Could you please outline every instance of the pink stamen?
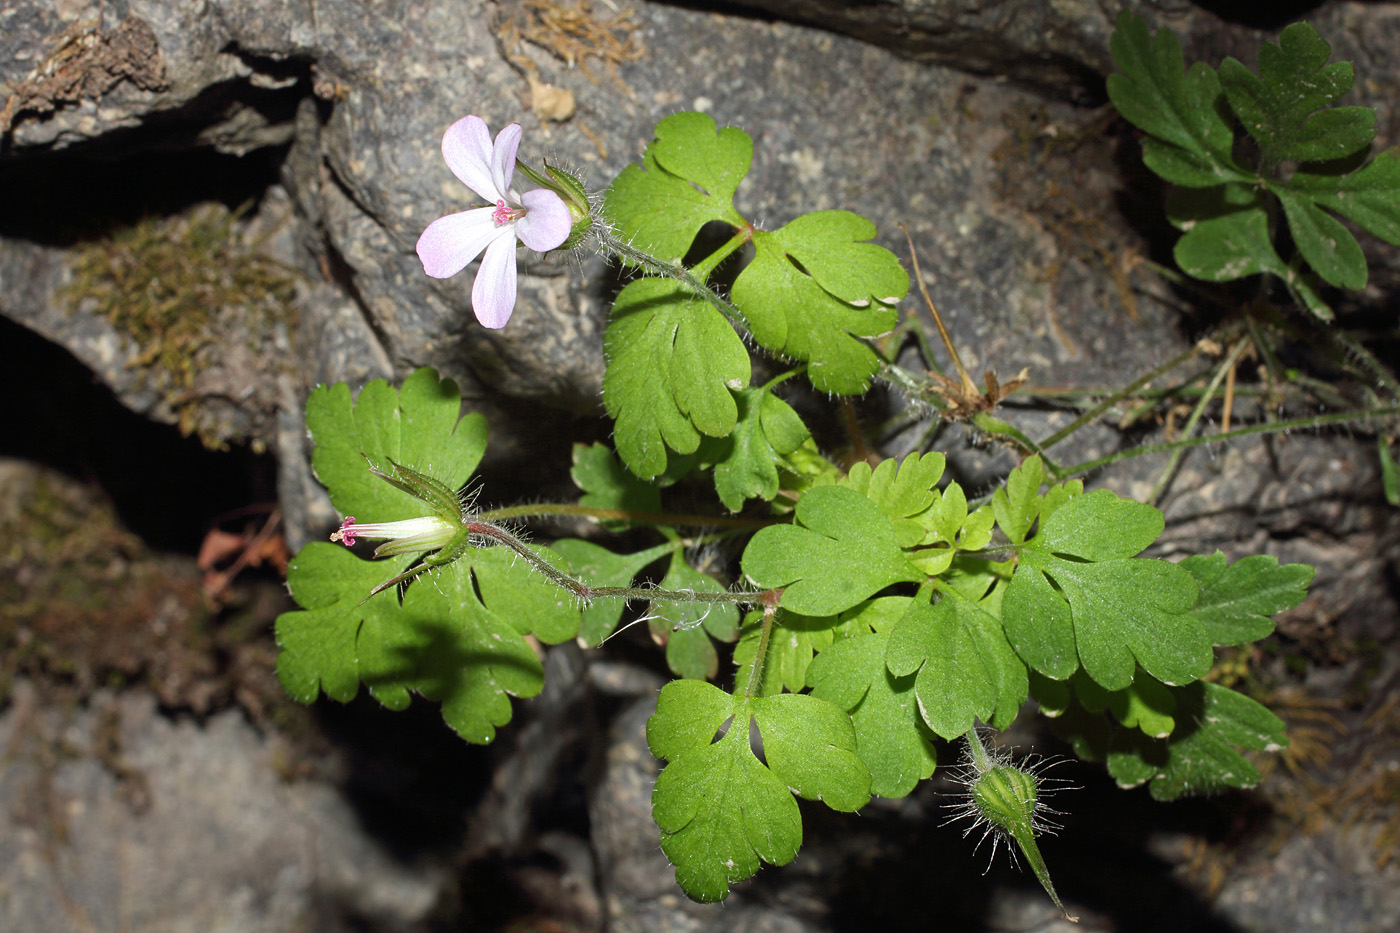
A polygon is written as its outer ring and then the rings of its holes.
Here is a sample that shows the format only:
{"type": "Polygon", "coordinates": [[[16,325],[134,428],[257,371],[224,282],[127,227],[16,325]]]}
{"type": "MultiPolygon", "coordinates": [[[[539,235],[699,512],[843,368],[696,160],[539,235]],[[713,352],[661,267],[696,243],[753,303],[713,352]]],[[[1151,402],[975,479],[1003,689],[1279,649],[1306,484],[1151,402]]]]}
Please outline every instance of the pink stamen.
{"type": "Polygon", "coordinates": [[[507,207],[506,203],[503,199],[497,201],[495,209],[493,213],[492,218],[497,226],[503,225],[511,222],[517,219],[516,212],[507,207]]]}
{"type": "Polygon", "coordinates": [[[333,542],[340,542],[347,546],[352,546],[355,542],[356,531],[353,527],[355,520],[354,516],[346,516],[343,521],[339,530],[331,534],[330,539],[333,542]]]}

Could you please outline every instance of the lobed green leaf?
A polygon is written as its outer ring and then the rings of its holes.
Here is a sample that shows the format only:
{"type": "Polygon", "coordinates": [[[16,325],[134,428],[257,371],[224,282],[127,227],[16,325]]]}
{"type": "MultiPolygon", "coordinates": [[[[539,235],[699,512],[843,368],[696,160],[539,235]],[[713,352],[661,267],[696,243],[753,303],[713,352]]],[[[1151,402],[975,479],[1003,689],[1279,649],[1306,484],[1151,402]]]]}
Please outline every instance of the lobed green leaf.
{"type": "Polygon", "coordinates": [[[680,284],[666,278],[640,278],[626,286],[616,300],[603,342],[608,364],[603,383],[604,405],[616,422],[614,438],[619,456],[637,476],[648,480],[666,471],[668,448],[684,455],[698,450],[702,434],[720,438],[729,434],[738,422],[738,410],[732,391],[747,387],[752,364],[743,343],[725,318],[706,302],[695,298],[680,284]]]}
{"type": "Polygon", "coordinates": [[[1125,9],[1119,15],[1110,48],[1120,71],[1107,77],[1109,99],[1125,118],[1159,141],[1144,146],[1144,160],[1153,169],[1179,185],[1204,186],[1250,178],[1232,162],[1233,130],[1222,105],[1224,100],[1219,78],[1211,67],[1199,62],[1187,73],[1178,39],[1166,28],[1150,36],[1145,21],[1125,9]]]}
{"type": "MultiPolygon", "coordinates": [[[[889,639],[888,633],[875,633],[837,640],[813,661],[808,673],[813,695],[829,701],[850,713],[857,740],[856,752],[871,774],[871,793],[893,799],[908,795],[919,781],[932,776],[936,766],[936,752],[919,715],[914,689],[916,676],[895,677],[887,668],[885,660],[889,639]]],[[[885,601],[911,601],[906,597],[886,597],[885,601]]]]}
{"type": "Polygon", "coordinates": [[[754,232],[755,257],[736,278],[731,299],[743,314],[753,337],[765,350],[808,363],[807,377],[818,390],[848,395],[865,393],[880,364],[879,356],[859,338],[877,336],[893,329],[899,316],[894,304],[908,293],[908,277],[892,253],[877,245],[863,242],[876,234],[875,226],[864,218],[846,211],[827,211],[801,216],[776,232],[754,232]]]}
{"type": "Polygon", "coordinates": [[[932,731],[948,740],[963,735],[978,719],[1003,728],[1013,720],[1028,691],[1025,666],[1012,650],[998,621],[973,602],[952,591],[945,591],[941,600],[933,605],[916,600],[900,624],[891,633],[886,656],[887,669],[897,678],[916,674],[915,692],[922,717],[932,731]]]}
{"type": "Polygon", "coordinates": [[[755,387],[734,392],[738,410],[738,420],[730,436],[713,441],[715,488],[722,502],[731,511],[740,511],[748,498],[770,501],[776,496],[779,488],[778,466],[784,457],[799,448],[811,435],[794,410],[765,387],[755,387]]]}
{"type": "Polygon", "coordinates": [[[748,171],[752,157],[752,140],[744,131],[729,126],[717,131],[715,121],[703,113],[683,112],[666,117],[655,127],[655,138],[639,164],[628,165],[605,192],[603,210],[623,239],[665,261],[678,261],[686,255],[700,228],[710,221],[723,221],[741,228],[745,223],[731,202],[738,185],[748,171]]]}
{"type": "Polygon", "coordinates": [[[794,612],[815,616],[832,615],[850,608],[888,585],[902,581],[917,582],[924,576],[903,557],[888,519],[873,502],[854,490],[836,486],[819,486],[804,493],[796,508],[797,524],[769,526],[757,532],[746,547],[741,563],[743,572],[763,589],[785,588],[781,605],[794,612]]]}
{"type": "Polygon", "coordinates": [[[1251,787],[1259,781],[1258,771],[1238,752],[1237,748],[1274,751],[1288,745],[1283,722],[1256,701],[1221,686],[1202,682],[1174,691],[1177,699],[1177,728],[1167,740],[1152,740],[1135,731],[1119,732],[1110,743],[1107,759],[1109,771],[1121,786],[1129,787],[1147,783],[1152,796],[1159,800],[1172,800],[1186,794],[1205,794],[1229,788],[1251,787]]]}
{"type": "Polygon", "coordinates": [[[1374,137],[1375,112],[1361,106],[1323,110],[1350,90],[1354,81],[1350,62],[1327,63],[1332,48],[1307,23],[1295,23],[1282,30],[1278,45],[1266,41],[1260,48],[1257,76],[1235,58],[1225,58],[1218,73],[1225,95],[1247,131],[1259,144],[1265,165],[1270,168],[1285,159],[1306,162],[1341,159],[1365,149],[1374,137]]]}
{"type": "Polygon", "coordinates": [[[1249,643],[1267,636],[1274,630],[1273,615],[1298,605],[1306,597],[1307,588],[1315,573],[1315,568],[1302,564],[1279,565],[1275,557],[1268,555],[1251,555],[1229,565],[1224,554],[1218,551],[1209,556],[1192,554],[1178,564],[1193,575],[1201,591],[1192,613],[1203,623],[1208,636],[1214,645],[1235,645],[1249,643]]]}
{"type": "Polygon", "coordinates": [[[307,429],[315,445],[311,463],[339,513],[358,516],[361,521],[395,521],[423,516],[426,508],[417,498],[372,474],[367,468],[366,459],[380,465],[393,461],[427,474],[454,491],[467,483],[485,451],[487,432],[485,420],[478,412],[461,417],[461,394],[454,381],[439,378],[434,369],[422,368],[410,375],[397,392],[381,379],[369,382],[353,402],[348,384],[316,387],[309,396],[306,408],[307,429]]]}

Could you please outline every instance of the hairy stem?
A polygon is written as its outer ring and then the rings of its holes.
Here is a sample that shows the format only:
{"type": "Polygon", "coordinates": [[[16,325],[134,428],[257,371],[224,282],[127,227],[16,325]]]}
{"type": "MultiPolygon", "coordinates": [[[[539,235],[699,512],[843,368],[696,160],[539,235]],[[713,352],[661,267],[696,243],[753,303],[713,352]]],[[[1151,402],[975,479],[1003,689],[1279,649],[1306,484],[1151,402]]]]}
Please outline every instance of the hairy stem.
{"type": "Polygon", "coordinates": [[[719,527],[752,530],[757,530],[774,522],[764,520],[691,514],[656,513],[625,509],[608,509],[561,503],[537,503],[503,508],[480,512],[479,517],[486,522],[517,518],[558,515],[596,518],[604,520],[620,520],[648,524],[719,527]]]}
{"type": "MultiPolygon", "coordinates": [[[[465,523],[468,531],[473,537],[506,547],[556,585],[569,592],[583,603],[599,598],[613,598],[651,600],[685,603],[726,603],[741,605],[771,604],[776,607],[778,591],[739,592],[729,591],[710,593],[691,590],[672,590],[643,586],[590,586],[568,575],[534,552],[524,541],[505,529],[486,522],[469,520],[465,523]]],[[[678,541],[665,544],[659,550],[664,553],[682,545],[678,541]]]]}

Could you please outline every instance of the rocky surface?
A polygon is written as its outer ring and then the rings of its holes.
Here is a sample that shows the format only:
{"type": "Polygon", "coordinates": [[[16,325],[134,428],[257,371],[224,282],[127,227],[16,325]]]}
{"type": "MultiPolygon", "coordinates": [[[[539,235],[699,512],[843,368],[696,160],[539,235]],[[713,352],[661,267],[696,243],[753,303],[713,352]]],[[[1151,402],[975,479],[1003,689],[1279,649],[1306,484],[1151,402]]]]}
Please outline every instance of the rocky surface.
{"type": "Polygon", "coordinates": [[[0,721],[0,747],[6,749],[0,784],[0,925],[11,931],[192,930],[281,933],[288,930],[418,929],[431,914],[443,883],[445,865],[405,861],[364,833],[345,797],[326,783],[290,780],[287,743],[249,728],[241,712],[229,710],[202,722],[164,716],[150,693],[97,694],[78,712],[41,707],[33,690],[21,683],[0,721]]]}
{"type": "MultiPolygon", "coordinates": [[[[466,112],[525,126],[524,156],[558,158],[599,188],[643,148],[658,118],[696,108],[755,137],[755,165],[739,193],[740,207],[770,230],[803,211],[844,206],[876,220],[882,244],[908,256],[896,223],[908,226],[929,286],[971,370],[1030,368],[1038,386],[1118,385],[1191,345],[1180,294],[1134,270],[1134,257],[1160,249],[1130,138],[1098,103],[1116,3],[778,2],[737,3],[724,14],[643,2],[622,20],[598,2],[579,67],[568,66],[569,36],[539,31],[524,0],[440,3],[315,1],[11,0],[0,16],[0,314],[68,348],[131,409],[220,441],[266,446],[279,459],[279,498],[294,545],[335,521],[310,471],[300,405],[316,383],[400,377],[426,363],[453,377],[492,423],[491,496],[537,495],[561,485],[569,440],[600,437],[601,334],[613,277],[596,256],[534,258],[525,266],[515,318],[499,333],[477,327],[469,309],[470,271],[440,282],[425,278],[412,247],[425,224],[470,202],[437,151],[443,129],[466,112]],[[295,283],[287,314],[249,316],[255,301],[224,304],[187,377],[134,365],[152,341],[103,317],[79,287],[81,262],[145,213],[159,217],[156,235],[182,236],[212,203],[230,216],[231,255],[271,257],[295,283]]],[[[496,781],[465,803],[462,832],[404,851],[366,828],[354,788],[401,796],[432,755],[399,764],[342,747],[325,773],[288,780],[280,741],[230,709],[201,720],[164,714],[142,691],[90,694],[75,712],[47,708],[20,689],[0,720],[0,925],[7,929],[424,929],[468,917],[484,930],[527,915],[543,929],[804,931],[928,925],[931,902],[963,929],[1063,928],[1027,878],[996,867],[987,885],[941,817],[936,787],[857,819],[813,819],[798,863],[763,874],[725,906],[697,907],[678,895],[646,809],[656,764],[642,740],[655,683],[648,673],[591,665],[556,648],[546,695],[519,708],[517,722],[487,760],[496,781]]],[[[1232,796],[1217,809],[1158,808],[1094,784],[1052,864],[1083,929],[1378,930],[1396,914],[1397,866],[1376,867],[1387,812],[1331,800],[1326,815],[1298,801],[1311,780],[1361,774],[1380,794],[1400,749],[1365,738],[1384,723],[1394,664],[1377,648],[1395,639],[1395,518],[1377,508],[1373,447],[1311,436],[1192,454],[1169,492],[1170,548],[1274,553],[1322,567],[1313,599],[1284,623],[1285,634],[1322,663],[1314,685],[1334,699],[1376,684],[1344,717],[1300,705],[1302,729],[1334,715],[1334,761],[1304,760],[1265,789],[1291,837],[1272,839],[1246,818],[1261,798],[1232,796]]],[[[1400,8],[1391,3],[1327,3],[1309,18],[1358,69],[1358,101],[1378,108],[1381,140],[1400,139],[1400,8]]],[[[1262,33],[1176,0],[1127,4],[1187,36],[1187,57],[1253,59],[1262,33]]],[[[1108,428],[1083,432],[1065,460],[1086,459],[1137,441],[1108,428]]],[[[1159,466],[1141,461],[1106,478],[1124,493],[1145,494],[1159,466]]],[[[995,459],[954,439],[949,449],[964,477],[983,476],[995,459]]],[[[1383,307],[1396,257],[1377,250],[1368,302],[1383,307]]],[[[1011,409],[1007,418],[1042,431],[1060,415],[1011,409]]],[[[429,729],[424,747],[455,739],[429,729]]],[[[877,397],[872,415],[898,406],[877,397]]]]}

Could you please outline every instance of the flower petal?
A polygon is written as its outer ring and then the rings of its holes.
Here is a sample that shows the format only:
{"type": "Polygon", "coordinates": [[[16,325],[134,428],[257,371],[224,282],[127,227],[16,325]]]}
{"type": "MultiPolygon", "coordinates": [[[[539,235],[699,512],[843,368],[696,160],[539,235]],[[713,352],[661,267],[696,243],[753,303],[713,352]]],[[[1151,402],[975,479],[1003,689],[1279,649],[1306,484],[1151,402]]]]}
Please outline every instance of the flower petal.
{"type": "Polygon", "coordinates": [[[426,228],[418,240],[416,250],[426,273],[434,278],[446,278],[460,271],[473,260],[493,241],[503,236],[513,244],[515,239],[512,225],[498,226],[492,218],[494,208],[479,208],[445,216],[436,220],[426,228]]]}
{"type": "Polygon", "coordinates": [[[572,217],[564,201],[554,192],[547,189],[537,189],[526,192],[521,198],[523,206],[527,209],[526,215],[515,224],[516,235],[525,246],[537,252],[545,252],[559,246],[568,238],[572,227],[572,217]]]}
{"type": "Polygon", "coordinates": [[[501,130],[497,136],[491,154],[490,168],[493,182],[499,192],[503,192],[499,197],[512,201],[510,188],[515,167],[516,156],[521,139],[522,129],[519,123],[512,123],[501,130]]]}
{"type": "Polygon", "coordinates": [[[493,180],[491,161],[493,149],[487,125],[480,117],[469,115],[452,124],[445,133],[442,142],[442,154],[449,168],[457,178],[492,205],[504,197],[505,188],[498,187],[493,180]]]}
{"type": "MultiPolygon", "coordinates": [[[[486,251],[476,277],[472,293],[473,310],[480,323],[487,328],[498,329],[505,326],[512,313],[517,293],[517,277],[515,257],[516,240],[513,235],[499,238],[492,243],[486,251]]],[[[501,229],[513,230],[509,225],[501,229]]]]}

